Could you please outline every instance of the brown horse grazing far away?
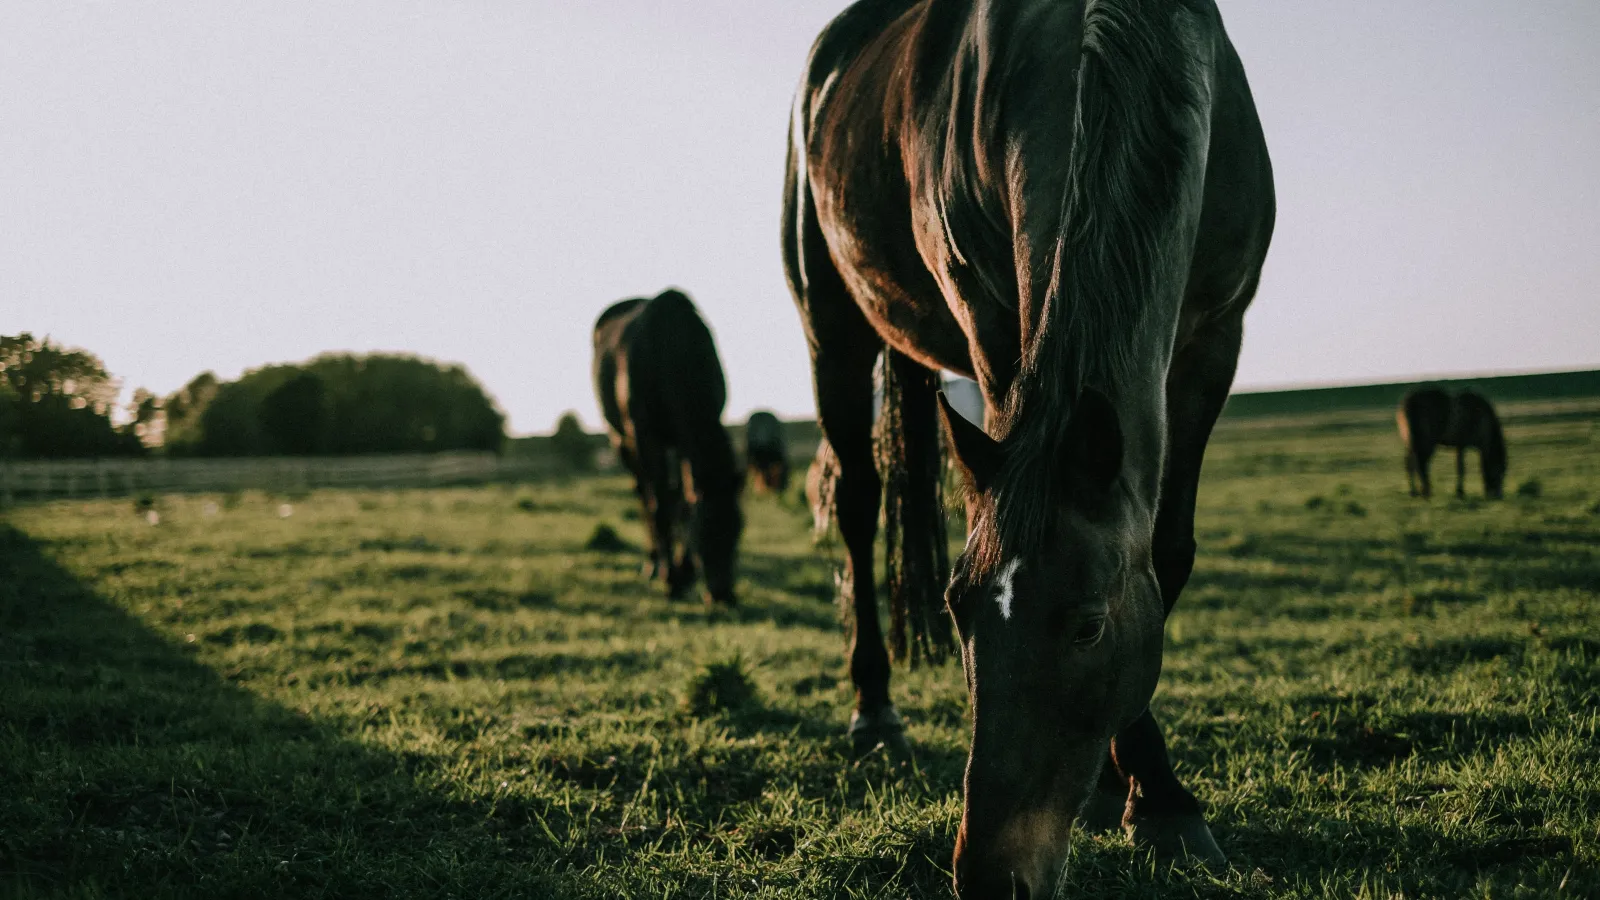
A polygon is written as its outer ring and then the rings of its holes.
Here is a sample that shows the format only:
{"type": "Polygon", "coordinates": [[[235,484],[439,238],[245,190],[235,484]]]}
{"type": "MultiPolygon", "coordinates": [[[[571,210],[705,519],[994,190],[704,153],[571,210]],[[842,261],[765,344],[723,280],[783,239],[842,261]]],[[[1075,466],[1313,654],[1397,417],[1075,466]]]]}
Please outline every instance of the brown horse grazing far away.
{"type": "Polygon", "coordinates": [[[1431,497],[1430,463],[1436,446],[1456,447],[1457,496],[1464,496],[1465,452],[1468,448],[1478,448],[1485,495],[1493,499],[1501,499],[1507,464],[1507,454],[1502,428],[1491,404],[1481,395],[1468,391],[1452,394],[1436,388],[1426,388],[1407,393],[1395,414],[1400,434],[1406,449],[1405,460],[1411,496],[1431,497]]]}
{"type": "MultiPolygon", "coordinates": [[[[1174,776],[1159,728],[1148,708],[1160,671],[1164,622],[1193,568],[1193,508],[1204,447],[1231,385],[1246,307],[1254,295],[1276,214],[1270,164],[1244,71],[1211,0],[861,0],[834,20],[814,44],[793,111],[783,229],[786,271],[809,341],[820,425],[838,458],[837,521],[849,555],[842,591],[855,610],[848,666],[857,697],[851,729],[858,746],[902,740],[874,596],[872,551],[882,485],[872,458],[873,361],[886,347],[897,372],[948,370],[977,379],[989,408],[983,430],[944,409],[944,428],[969,485],[969,538],[945,596],[960,638],[973,730],[954,863],[955,887],[964,898],[1050,896],[1063,866],[1074,819],[1094,828],[1120,824],[1161,853],[1223,860],[1195,798],[1174,776]]],[[[932,379],[906,378],[905,419],[937,420],[932,379]]],[[[936,453],[937,424],[907,432],[907,448],[936,453]]]]}
{"type": "Polygon", "coordinates": [[[790,472],[787,443],[781,421],[772,412],[758,411],[751,415],[747,422],[745,434],[746,442],[746,472],[754,475],[757,489],[763,492],[773,492],[781,495],[787,490],[790,472]]]}
{"type": "Polygon", "coordinates": [[[650,577],[665,579],[669,596],[679,597],[694,585],[697,561],[712,601],[733,605],[736,549],[743,525],[738,501],[743,479],[721,419],[726,395],[724,376],[711,333],[686,295],[669,289],[653,299],[636,298],[615,303],[600,316],[594,328],[594,377],[598,398],[619,457],[634,476],[651,543],[650,577]]]}

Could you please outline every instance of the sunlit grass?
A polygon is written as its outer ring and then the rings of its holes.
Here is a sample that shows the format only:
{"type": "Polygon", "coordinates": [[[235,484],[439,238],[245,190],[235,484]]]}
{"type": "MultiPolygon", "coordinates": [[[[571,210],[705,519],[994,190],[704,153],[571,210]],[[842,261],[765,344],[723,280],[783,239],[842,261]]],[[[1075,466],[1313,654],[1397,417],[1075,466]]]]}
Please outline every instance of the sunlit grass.
{"type": "MultiPolygon", "coordinates": [[[[965,697],[955,668],[896,673],[894,691],[918,754],[912,767],[848,758],[849,695],[829,555],[810,546],[809,517],[791,501],[750,500],[739,610],[669,601],[640,576],[644,538],[626,481],[613,477],[512,488],[185,497],[54,504],[10,511],[0,536],[0,870],[21,893],[97,896],[936,896],[946,892],[965,748],[965,697]],[[711,675],[751,689],[731,703],[696,701],[711,675]],[[587,550],[601,525],[621,539],[587,550]]],[[[1197,526],[1202,558],[1172,623],[1158,706],[1181,775],[1205,802],[1233,869],[1219,873],[1161,870],[1118,835],[1077,835],[1068,883],[1073,896],[1444,897],[1596,894],[1600,657],[1600,459],[1592,417],[1511,418],[1511,488],[1537,478],[1539,493],[1495,502],[1406,498],[1398,444],[1383,416],[1365,416],[1315,427],[1224,426],[1212,447],[1197,526]]],[[[1448,493],[1454,461],[1440,457],[1434,478],[1448,493]]]]}

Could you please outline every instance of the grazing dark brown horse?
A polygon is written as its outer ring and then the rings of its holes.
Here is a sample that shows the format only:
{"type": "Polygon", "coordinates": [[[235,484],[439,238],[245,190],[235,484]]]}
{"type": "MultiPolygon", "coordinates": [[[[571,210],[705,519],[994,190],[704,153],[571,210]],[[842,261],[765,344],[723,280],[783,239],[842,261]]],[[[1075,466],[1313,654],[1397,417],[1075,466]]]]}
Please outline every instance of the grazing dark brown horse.
{"type": "MultiPolygon", "coordinates": [[[[959,632],[974,725],[953,871],[963,897],[1040,897],[1055,890],[1075,816],[1097,827],[1119,822],[1160,852],[1223,860],[1195,798],[1176,780],[1149,704],[1160,671],[1164,622],[1193,568],[1193,506],[1205,444],[1232,382],[1245,308],[1253,297],[1272,230],[1275,206],[1269,159],[1245,75],[1211,0],[861,0],[835,19],[815,42],[793,111],[784,226],[786,272],[808,336],[820,424],[838,458],[837,519],[849,555],[844,590],[855,611],[848,665],[857,696],[851,727],[859,743],[900,737],[874,591],[872,552],[882,486],[872,460],[873,361],[886,346],[899,363],[975,377],[989,409],[984,430],[944,410],[944,428],[970,485],[968,545],[956,565],[946,598],[959,632]]],[[[901,398],[919,411],[936,402],[932,390],[901,398]]],[[[937,439],[920,429],[908,441],[937,439]]]]}
{"type": "Polygon", "coordinates": [[[733,605],[736,548],[744,524],[737,501],[743,479],[736,466],[732,445],[721,422],[726,394],[724,376],[711,333],[686,295],[669,289],[653,299],[626,299],[608,308],[597,320],[594,331],[594,377],[598,398],[619,457],[634,476],[651,542],[650,576],[665,578],[669,596],[679,597],[693,586],[698,562],[711,600],[733,605]]]}
{"type": "Polygon", "coordinates": [[[787,444],[782,423],[773,413],[759,410],[751,415],[746,426],[746,472],[754,474],[757,490],[782,494],[788,487],[790,471],[787,444]]]}
{"type": "Polygon", "coordinates": [[[1438,388],[1425,388],[1408,393],[1401,402],[1396,417],[1400,435],[1406,449],[1405,461],[1411,496],[1431,497],[1430,462],[1437,446],[1456,447],[1457,496],[1464,496],[1465,452],[1468,448],[1478,448],[1485,495],[1493,499],[1501,499],[1507,464],[1507,453],[1501,424],[1488,400],[1470,390],[1452,394],[1438,388]]]}

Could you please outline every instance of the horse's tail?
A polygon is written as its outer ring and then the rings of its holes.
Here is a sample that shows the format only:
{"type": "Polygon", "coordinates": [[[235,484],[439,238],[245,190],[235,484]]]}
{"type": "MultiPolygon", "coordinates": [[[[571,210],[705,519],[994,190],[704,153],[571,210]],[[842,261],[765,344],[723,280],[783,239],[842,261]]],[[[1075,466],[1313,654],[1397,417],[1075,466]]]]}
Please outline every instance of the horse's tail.
{"type": "Polygon", "coordinates": [[[1403,401],[1396,411],[1396,424],[1402,442],[1408,453],[1412,450],[1412,437],[1409,413],[1406,405],[1403,401]]]}
{"type": "Polygon", "coordinates": [[[1003,416],[1008,432],[1020,427],[1036,432],[1013,441],[1008,470],[1022,477],[1009,503],[1001,504],[1001,528],[1027,545],[1047,521],[1060,485],[1038,481],[1053,479],[1053,460],[1080,393],[1086,387],[1145,385],[1151,378],[1138,365],[1149,358],[1150,335],[1172,331],[1180,308],[1201,211],[1219,28],[1211,4],[1187,0],[1088,0],[1085,5],[1070,150],[1050,254],[1027,261],[1036,280],[1029,289],[1044,296],[1038,327],[1025,343],[1022,372],[1003,416]]]}
{"type": "Polygon", "coordinates": [[[885,574],[890,610],[889,650],[896,661],[939,663],[953,654],[955,647],[942,596],[949,569],[942,488],[943,472],[937,416],[938,375],[895,350],[886,347],[881,361],[882,407],[874,434],[875,453],[884,488],[885,574]]]}

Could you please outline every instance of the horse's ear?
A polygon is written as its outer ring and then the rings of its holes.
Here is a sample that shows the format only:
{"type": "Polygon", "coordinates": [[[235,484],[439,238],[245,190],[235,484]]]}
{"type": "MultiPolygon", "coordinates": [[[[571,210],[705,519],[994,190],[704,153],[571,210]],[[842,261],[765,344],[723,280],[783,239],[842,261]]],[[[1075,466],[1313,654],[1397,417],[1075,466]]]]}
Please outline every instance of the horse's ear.
{"type": "Polygon", "coordinates": [[[1109,397],[1095,389],[1087,387],[1080,395],[1069,422],[1066,435],[1067,469],[1098,490],[1108,489],[1119,475],[1123,461],[1124,441],[1117,412],[1109,397]]]}
{"type": "Polygon", "coordinates": [[[1003,452],[999,443],[982,430],[955,411],[944,392],[940,391],[938,395],[943,428],[954,458],[974,493],[982,493],[992,485],[1003,461],[1003,452]]]}

